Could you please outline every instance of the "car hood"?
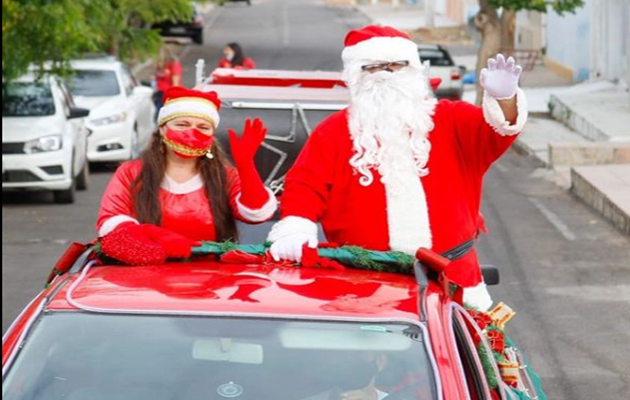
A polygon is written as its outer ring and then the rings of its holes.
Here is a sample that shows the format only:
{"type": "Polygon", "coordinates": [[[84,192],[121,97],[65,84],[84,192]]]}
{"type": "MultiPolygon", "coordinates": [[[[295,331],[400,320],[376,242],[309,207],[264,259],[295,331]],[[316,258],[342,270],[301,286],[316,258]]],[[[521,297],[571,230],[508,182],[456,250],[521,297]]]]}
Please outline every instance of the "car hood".
{"type": "Polygon", "coordinates": [[[3,143],[20,142],[24,142],[36,139],[53,134],[59,134],[63,132],[63,120],[58,116],[47,116],[43,117],[2,117],[2,135],[3,143]]]}
{"type": "Polygon", "coordinates": [[[74,98],[76,106],[83,108],[89,109],[90,111],[89,119],[111,116],[120,113],[124,111],[123,100],[120,96],[96,97],[76,96],[74,98]]]}

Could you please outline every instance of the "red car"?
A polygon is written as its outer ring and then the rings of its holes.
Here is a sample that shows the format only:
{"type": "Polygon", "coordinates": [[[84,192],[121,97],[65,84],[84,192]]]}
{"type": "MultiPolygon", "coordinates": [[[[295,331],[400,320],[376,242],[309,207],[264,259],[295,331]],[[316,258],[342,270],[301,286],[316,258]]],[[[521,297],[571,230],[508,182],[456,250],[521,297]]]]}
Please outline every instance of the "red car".
{"type": "MultiPolygon", "coordinates": [[[[261,400],[376,399],[402,400],[527,399],[515,395],[529,389],[531,398],[536,398],[535,388],[528,381],[519,393],[499,379],[496,390],[491,390],[475,341],[490,352],[490,341],[474,337],[481,331],[469,312],[451,300],[440,285],[416,268],[417,277],[385,272],[286,267],[269,264],[231,264],[215,261],[201,261],[144,267],[107,266],[91,258],[89,250],[79,257],[66,257],[61,264],[74,265],[61,274],[23,311],[3,339],[3,400],[186,400],[209,399],[261,400]]],[[[499,374],[495,361],[485,367],[499,374]]]]}

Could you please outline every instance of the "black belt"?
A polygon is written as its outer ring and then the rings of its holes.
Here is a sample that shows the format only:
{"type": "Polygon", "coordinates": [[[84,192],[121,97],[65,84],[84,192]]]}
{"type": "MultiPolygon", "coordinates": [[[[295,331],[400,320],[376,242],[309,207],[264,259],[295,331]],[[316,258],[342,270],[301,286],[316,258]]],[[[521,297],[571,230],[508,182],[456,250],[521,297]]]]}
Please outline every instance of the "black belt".
{"type": "Polygon", "coordinates": [[[462,243],[455,247],[447,251],[440,253],[440,255],[452,261],[454,261],[461,258],[467,254],[473,249],[475,241],[475,237],[471,239],[462,243]]]}

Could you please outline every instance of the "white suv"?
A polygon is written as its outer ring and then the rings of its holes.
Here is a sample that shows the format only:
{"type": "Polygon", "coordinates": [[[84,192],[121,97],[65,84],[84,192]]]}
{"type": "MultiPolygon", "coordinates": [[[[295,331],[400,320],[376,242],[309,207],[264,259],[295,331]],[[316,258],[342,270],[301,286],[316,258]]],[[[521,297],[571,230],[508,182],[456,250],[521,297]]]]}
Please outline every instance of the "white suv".
{"type": "Polygon", "coordinates": [[[155,107],[152,97],[155,90],[138,84],[135,78],[124,64],[112,58],[77,60],[72,62],[72,67],[75,73],[68,79],[68,85],[78,105],[91,110],[86,126],[92,131],[88,144],[88,159],[92,162],[116,162],[136,158],[148,143],[151,136],[156,127],[155,120],[155,107]]]}
{"type": "Polygon", "coordinates": [[[89,169],[86,157],[88,131],[85,127],[84,119],[89,114],[88,110],[75,107],[73,100],[62,81],[51,76],[45,76],[37,81],[34,76],[27,75],[15,81],[3,83],[2,98],[2,134],[3,148],[2,165],[3,191],[24,190],[52,190],[56,203],[73,203],[76,189],[83,190],[88,186],[89,169]]]}

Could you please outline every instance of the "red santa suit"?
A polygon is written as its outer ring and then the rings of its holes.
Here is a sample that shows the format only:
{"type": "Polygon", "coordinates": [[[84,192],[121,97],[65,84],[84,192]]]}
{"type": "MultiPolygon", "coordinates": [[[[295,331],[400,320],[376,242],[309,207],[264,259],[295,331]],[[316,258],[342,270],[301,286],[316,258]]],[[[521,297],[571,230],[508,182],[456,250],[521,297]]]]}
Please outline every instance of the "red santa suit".
{"type": "MultiPolygon", "coordinates": [[[[426,165],[428,173],[422,176],[412,169],[398,177],[395,183],[383,182],[376,167],[370,168],[374,178],[370,184],[361,183],[361,176],[351,162],[357,155],[349,118],[352,108],[333,114],[315,129],[287,176],[281,204],[282,221],[273,228],[269,240],[275,241],[299,232],[309,233],[305,237],[315,232],[315,222],[321,222],[327,240],[340,245],[353,245],[380,251],[395,250],[413,254],[422,246],[440,253],[452,249],[477,236],[483,224],[479,211],[483,178],[490,165],[507,150],[523,127],[527,117],[525,98],[520,89],[517,93],[518,115],[516,123],[512,125],[506,120],[496,99],[485,94],[482,108],[463,102],[442,101],[430,107],[434,126],[427,136],[430,147],[430,156],[426,165]]],[[[476,254],[474,250],[450,264],[446,272],[451,281],[463,287],[473,287],[482,281],[476,254]]],[[[418,53],[414,43],[403,40],[383,41],[380,49],[381,55],[370,59],[387,61],[406,60],[400,54],[418,53]]],[[[351,50],[355,52],[368,52],[366,47],[351,50]]]]}
{"type": "MultiPolygon", "coordinates": [[[[159,193],[159,199],[162,215],[162,227],[183,235],[193,240],[214,241],[216,237],[214,224],[210,204],[205,192],[204,184],[200,175],[196,175],[190,181],[183,183],[178,183],[166,176],[163,181],[159,193]]],[[[122,164],[112,178],[103,196],[97,222],[97,229],[100,237],[112,232],[121,223],[132,221],[136,223],[135,204],[130,188],[142,169],[142,160],[136,160],[122,164]]],[[[229,200],[233,215],[237,219],[247,223],[259,223],[269,220],[273,215],[276,209],[276,203],[275,196],[270,193],[269,200],[262,208],[254,210],[247,207],[240,202],[241,185],[237,170],[228,166],[229,200]]]]}

